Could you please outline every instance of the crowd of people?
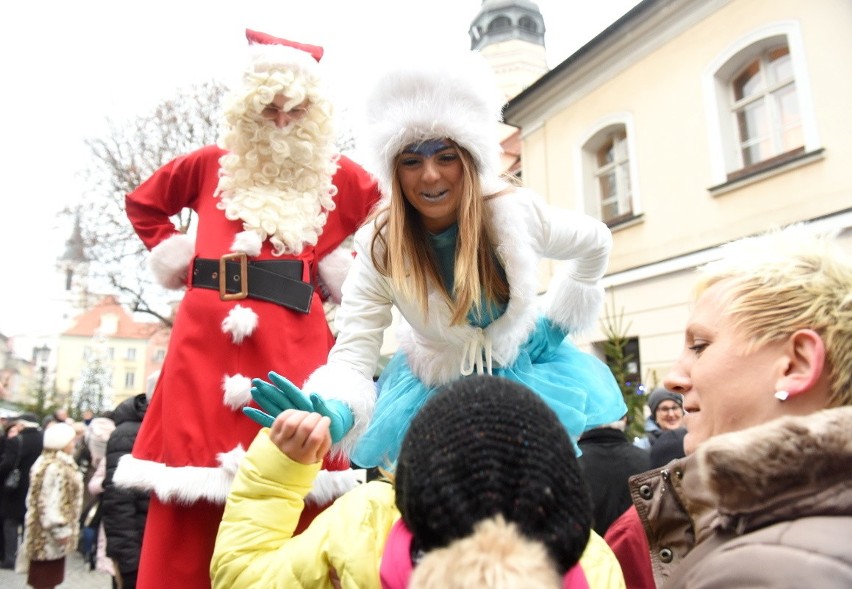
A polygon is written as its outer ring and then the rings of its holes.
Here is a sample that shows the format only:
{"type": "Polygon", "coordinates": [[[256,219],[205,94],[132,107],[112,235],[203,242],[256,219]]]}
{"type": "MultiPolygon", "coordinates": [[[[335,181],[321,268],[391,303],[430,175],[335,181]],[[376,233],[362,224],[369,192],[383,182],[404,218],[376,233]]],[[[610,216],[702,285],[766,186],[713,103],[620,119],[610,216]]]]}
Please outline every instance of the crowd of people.
{"type": "Polygon", "coordinates": [[[152,389],[90,419],[79,433],[61,414],[42,426],[34,416],[19,416],[4,436],[0,480],[17,467],[27,483],[2,493],[3,566],[25,571],[33,588],[61,583],[65,556],[79,546],[121,587],[235,588],[246,587],[516,588],[852,587],[852,451],[852,262],[835,237],[797,225],[723,244],[718,260],[701,267],[680,355],[661,386],[648,395],[645,436],[633,441],[625,435],[626,405],[609,367],[571,342],[598,319],[612,240],[608,227],[587,216],[547,205],[541,197],[500,172],[498,129],[501,97],[489,69],[477,54],[407,53],[405,63],[381,75],[368,101],[365,168],[334,152],[332,106],[323,91],[319,48],[248,30],[249,58],[241,81],[228,98],[220,142],[169,162],[127,197],[127,215],[150,252],[152,269],[164,285],[186,289],[163,368],[152,389]],[[394,308],[403,319],[397,353],[378,376],[379,351],[394,308]],[[168,218],[185,206],[198,211],[196,237],[178,234],[168,218]],[[538,296],[538,262],[544,258],[562,262],[543,299],[538,296]],[[322,307],[325,298],[339,303],[333,338],[322,307]],[[377,467],[379,477],[359,485],[354,470],[377,467]]]}
{"type": "Polygon", "coordinates": [[[147,492],[116,488],[112,483],[112,474],[119,458],[130,451],[147,408],[151,390],[120,402],[114,410],[95,415],[91,410],[84,411],[79,421],[69,418],[67,409],[61,408],[41,420],[31,413],[11,413],[3,418],[0,440],[0,481],[5,481],[14,468],[21,469],[16,488],[5,485],[0,490],[0,519],[4,531],[2,541],[2,568],[26,574],[28,585],[39,588],[55,587],[63,582],[66,558],[76,551],[91,571],[110,576],[113,588],[134,589],[148,500],[147,492]]]}

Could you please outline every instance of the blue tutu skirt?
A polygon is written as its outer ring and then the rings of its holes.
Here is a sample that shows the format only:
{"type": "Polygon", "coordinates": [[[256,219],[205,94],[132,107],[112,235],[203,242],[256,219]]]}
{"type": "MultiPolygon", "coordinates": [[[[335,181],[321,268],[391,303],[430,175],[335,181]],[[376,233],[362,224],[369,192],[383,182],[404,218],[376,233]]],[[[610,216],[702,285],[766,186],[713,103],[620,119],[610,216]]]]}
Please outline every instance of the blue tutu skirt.
{"type": "MultiPolygon", "coordinates": [[[[554,411],[574,441],[575,449],[579,455],[576,439],[586,430],[620,419],[627,411],[621,392],[609,368],[597,358],[579,350],[566,338],[565,333],[548,319],[540,318],[534,331],[511,366],[494,368],[492,373],[524,384],[539,395],[554,411]]],[[[405,353],[398,351],[385,368],[377,383],[379,394],[371,423],[349,458],[356,465],[367,468],[377,466],[393,470],[404,436],[413,417],[420,409],[441,387],[427,387],[411,372],[405,353]]]]}

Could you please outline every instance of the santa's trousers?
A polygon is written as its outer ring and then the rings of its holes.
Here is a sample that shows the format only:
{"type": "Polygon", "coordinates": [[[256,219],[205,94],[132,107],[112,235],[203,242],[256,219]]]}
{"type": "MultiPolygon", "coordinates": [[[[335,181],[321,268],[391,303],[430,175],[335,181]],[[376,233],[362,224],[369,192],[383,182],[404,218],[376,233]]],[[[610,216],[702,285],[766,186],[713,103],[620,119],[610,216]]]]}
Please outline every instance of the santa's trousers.
{"type": "MultiPolygon", "coordinates": [[[[201,501],[190,505],[160,502],[152,493],[145,528],[136,589],[210,589],[211,585],[209,569],[219,524],[224,510],[224,505],[201,501]]],[[[324,507],[306,505],[296,531],[300,532],[324,507]]]]}

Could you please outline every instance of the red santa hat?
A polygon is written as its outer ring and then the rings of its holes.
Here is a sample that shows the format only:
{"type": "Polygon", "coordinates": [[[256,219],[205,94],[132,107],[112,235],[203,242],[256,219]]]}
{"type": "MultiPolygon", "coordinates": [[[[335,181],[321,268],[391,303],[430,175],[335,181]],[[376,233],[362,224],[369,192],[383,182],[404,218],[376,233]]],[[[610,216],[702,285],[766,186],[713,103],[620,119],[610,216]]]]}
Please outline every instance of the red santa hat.
{"type": "Polygon", "coordinates": [[[243,73],[245,81],[251,86],[257,83],[256,76],[283,70],[293,70],[317,79],[320,75],[318,62],[323,52],[321,47],[290,41],[248,29],[246,29],[246,37],[249,41],[248,50],[248,67],[243,73]]]}
{"type": "Polygon", "coordinates": [[[281,45],[301,50],[309,54],[319,63],[323,55],[324,51],[323,47],[314,45],[301,43],[273,36],[266,33],[255,31],[250,29],[246,29],[246,37],[250,45],[281,45]]]}

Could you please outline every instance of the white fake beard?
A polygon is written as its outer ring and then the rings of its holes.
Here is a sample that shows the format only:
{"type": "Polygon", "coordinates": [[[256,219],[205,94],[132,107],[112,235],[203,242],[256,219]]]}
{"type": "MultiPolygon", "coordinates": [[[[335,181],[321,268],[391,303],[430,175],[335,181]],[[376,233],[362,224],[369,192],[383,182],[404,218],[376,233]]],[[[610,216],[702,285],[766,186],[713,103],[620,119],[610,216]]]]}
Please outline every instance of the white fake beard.
{"type": "MultiPolygon", "coordinates": [[[[254,123],[254,138],[242,154],[232,151],[221,158],[220,180],[215,195],[222,199],[217,205],[229,220],[243,220],[243,229],[256,232],[262,240],[269,239],[273,247],[273,255],[277,256],[301,253],[306,245],[315,245],[326,221],[328,212],[335,207],[333,196],[337,193],[331,179],[337,167],[331,139],[322,136],[320,129],[309,116],[280,130],[272,124],[254,123]]],[[[250,129],[242,128],[239,132],[246,133],[250,129]]]]}

